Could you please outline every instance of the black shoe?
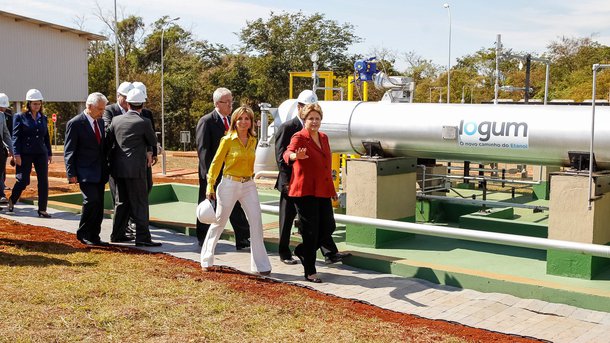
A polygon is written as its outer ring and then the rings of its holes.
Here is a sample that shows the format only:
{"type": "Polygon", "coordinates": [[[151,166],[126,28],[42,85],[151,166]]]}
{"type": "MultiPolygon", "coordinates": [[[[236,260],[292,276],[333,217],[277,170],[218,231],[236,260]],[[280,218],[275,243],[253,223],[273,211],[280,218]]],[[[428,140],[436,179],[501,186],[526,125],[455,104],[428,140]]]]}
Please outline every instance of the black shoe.
{"type": "Polygon", "coordinates": [[[282,263],[289,265],[294,265],[298,263],[299,262],[291,257],[287,258],[282,258],[280,259],[282,263]]]}
{"type": "Polygon", "coordinates": [[[155,242],[151,240],[147,240],[149,241],[137,241],[135,242],[135,246],[140,246],[153,247],[157,247],[162,246],[162,243],[158,242],[155,242]]]}
{"type": "Polygon", "coordinates": [[[14,205],[13,201],[10,198],[8,199],[7,212],[14,212],[14,205]]]}
{"type": "Polygon", "coordinates": [[[116,243],[129,242],[134,240],[134,237],[132,236],[126,236],[128,235],[120,237],[115,238],[111,238],[111,242],[116,243]]]}
{"type": "Polygon", "coordinates": [[[250,248],[250,246],[249,242],[246,244],[236,244],[236,249],[237,251],[246,250],[250,248]]]}
{"type": "Polygon", "coordinates": [[[336,253],[334,254],[330,254],[326,256],[325,257],[325,263],[329,264],[333,264],[339,262],[341,262],[345,256],[342,256],[344,255],[340,253],[336,253]]]}
{"type": "Polygon", "coordinates": [[[38,210],[37,213],[39,217],[47,218],[51,218],[51,215],[49,214],[45,211],[38,210]]]}
{"type": "Polygon", "coordinates": [[[352,256],[352,254],[348,252],[338,252],[334,255],[341,258],[342,259],[346,257],[352,256]]]}
{"type": "Polygon", "coordinates": [[[79,239],[80,242],[88,246],[96,246],[105,247],[110,246],[110,244],[106,242],[99,240],[95,241],[91,241],[87,239],[81,238],[83,239],[79,239]]]}
{"type": "Polygon", "coordinates": [[[125,233],[128,234],[134,235],[135,234],[135,230],[134,230],[128,226],[125,230],[125,233]]]}
{"type": "Polygon", "coordinates": [[[317,276],[317,274],[314,274],[309,276],[305,276],[305,280],[306,280],[313,283],[322,283],[322,280],[318,277],[317,276]],[[313,276],[316,275],[316,277],[311,277],[313,276]]]}

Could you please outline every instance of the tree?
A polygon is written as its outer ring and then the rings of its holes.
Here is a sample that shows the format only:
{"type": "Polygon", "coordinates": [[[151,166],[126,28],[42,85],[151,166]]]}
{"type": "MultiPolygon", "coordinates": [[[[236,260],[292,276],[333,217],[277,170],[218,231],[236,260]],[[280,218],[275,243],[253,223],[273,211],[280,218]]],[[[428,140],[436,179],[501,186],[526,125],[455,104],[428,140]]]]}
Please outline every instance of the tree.
{"type": "Polygon", "coordinates": [[[276,14],[272,12],[266,20],[261,18],[247,23],[246,27],[240,31],[239,37],[242,44],[241,52],[249,58],[248,63],[256,90],[256,98],[264,98],[267,103],[278,104],[288,97],[289,72],[311,70],[312,64],[309,57],[313,52],[317,52],[319,56],[318,66],[319,70],[331,70],[340,75],[351,75],[353,63],[349,58],[346,52],[350,45],[362,41],[354,33],[354,26],[348,23],[340,24],[333,20],[326,19],[323,14],[317,13],[307,16],[301,12],[276,14]]]}

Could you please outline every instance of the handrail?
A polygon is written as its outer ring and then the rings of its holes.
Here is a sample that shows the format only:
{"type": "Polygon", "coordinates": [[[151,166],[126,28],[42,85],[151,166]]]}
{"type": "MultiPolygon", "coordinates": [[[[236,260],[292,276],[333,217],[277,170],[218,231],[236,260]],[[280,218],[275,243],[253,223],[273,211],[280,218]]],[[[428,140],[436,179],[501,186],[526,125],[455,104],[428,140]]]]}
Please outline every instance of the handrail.
{"type": "MultiPolygon", "coordinates": [[[[509,234],[445,227],[432,225],[403,222],[381,219],[351,216],[347,215],[335,214],[335,221],[344,224],[349,224],[368,225],[393,231],[413,233],[439,237],[459,239],[496,244],[500,244],[545,250],[550,249],[601,257],[610,258],[610,246],[566,241],[509,234]]],[[[266,204],[261,204],[261,209],[263,213],[272,214],[279,214],[279,207],[266,204]]]]}

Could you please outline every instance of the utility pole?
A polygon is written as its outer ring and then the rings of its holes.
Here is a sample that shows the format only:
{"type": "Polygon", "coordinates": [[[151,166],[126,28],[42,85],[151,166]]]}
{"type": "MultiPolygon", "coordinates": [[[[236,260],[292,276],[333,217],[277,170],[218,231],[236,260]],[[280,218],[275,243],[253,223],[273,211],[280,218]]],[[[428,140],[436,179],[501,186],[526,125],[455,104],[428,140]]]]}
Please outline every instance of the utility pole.
{"type": "Polygon", "coordinates": [[[529,102],[530,93],[529,95],[530,86],[530,81],[531,61],[531,56],[532,55],[528,54],[525,56],[526,64],[525,87],[524,98],[524,103],[526,104],[530,103],[529,102]]]}
{"type": "Polygon", "coordinates": [[[494,104],[498,104],[499,80],[499,70],[500,56],[502,47],[501,40],[501,35],[497,33],[496,48],[495,75],[494,96],[494,104]]]}

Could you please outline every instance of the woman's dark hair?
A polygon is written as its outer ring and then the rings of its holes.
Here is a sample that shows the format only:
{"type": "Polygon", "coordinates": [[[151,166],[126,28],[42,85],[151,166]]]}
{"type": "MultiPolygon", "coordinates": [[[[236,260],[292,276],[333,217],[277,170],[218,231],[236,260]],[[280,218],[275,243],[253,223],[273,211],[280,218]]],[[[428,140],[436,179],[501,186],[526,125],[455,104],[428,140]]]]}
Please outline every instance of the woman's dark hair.
{"type": "MultiPolygon", "coordinates": [[[[26,103],[26,107],[27,111],[30,111],[31,113],[31,102],[33,101],[27,101],[26,103]]],[[[43,114],[43,110],[42,101],[41,102],[41,108],[39,112],[42,114],[43,114]]]]}

